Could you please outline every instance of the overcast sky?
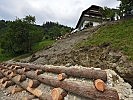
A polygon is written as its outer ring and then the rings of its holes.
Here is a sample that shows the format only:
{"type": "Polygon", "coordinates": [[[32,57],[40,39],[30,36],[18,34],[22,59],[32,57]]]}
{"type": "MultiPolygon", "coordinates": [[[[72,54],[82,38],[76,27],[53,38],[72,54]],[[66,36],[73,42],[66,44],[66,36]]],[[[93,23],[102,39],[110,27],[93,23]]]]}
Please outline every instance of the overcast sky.
{"type": "Polygon", "coordinates": [[[116,0],[0,0],[0,21],[1,19],[8,20],[15,20],[16,16],[20,18],[22,18],[26,16],[27,15],[32,15],[36,17],[36,23],[41,25],[44,23],[42,22],[51,21],[58,22],[61,24],[73,27],[75,27],[76,24],[82,12],[82,11],[86,9],[92,5],[106,6],[108,7],[115,8],[119,6],[119,2],[116,0]]]}

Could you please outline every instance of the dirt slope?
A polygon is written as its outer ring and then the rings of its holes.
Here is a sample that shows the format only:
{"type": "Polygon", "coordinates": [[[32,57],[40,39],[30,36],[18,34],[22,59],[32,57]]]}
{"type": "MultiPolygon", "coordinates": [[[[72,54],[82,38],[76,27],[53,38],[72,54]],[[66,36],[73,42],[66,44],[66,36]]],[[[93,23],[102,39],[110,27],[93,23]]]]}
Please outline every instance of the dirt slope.
{"type": "Polygon", "coordinates": [[[67,54],[71,52],[74,48],[75,44],[76,44],[88,38],[88,36],[100,28],[100,26],[96,26],[98,27],[93,27],[89,29],[83,30],[83,31],[72,34],[68,34],[62,38],[63,39],[57,41],[51,48],[44,50],[39,51],[33,55],[25,59],[22,59],[21,62],[31,62],[39,64],[57,64],[58,60],[58,55],[60,55],[64,56],[64,54],[67,54]]]}

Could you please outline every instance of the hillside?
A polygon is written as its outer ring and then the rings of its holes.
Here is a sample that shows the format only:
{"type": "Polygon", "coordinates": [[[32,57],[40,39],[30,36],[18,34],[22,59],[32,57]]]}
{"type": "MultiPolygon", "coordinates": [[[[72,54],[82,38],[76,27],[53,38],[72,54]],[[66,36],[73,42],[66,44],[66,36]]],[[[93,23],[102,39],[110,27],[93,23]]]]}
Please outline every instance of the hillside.
{"type": "Polygon", "coordinates": [[[51,46],[57,37],[59,37],[62,35],[66,34],[66,33],[71,31],[71,28],[63,25],[58,24],[60,23],[48,22],[42,24],[44,25],[36,25],[35,22],[35,16],[30,16],[30,15],[20,19],[18,17],[15,21],[10,21],[0,20],[0,62],[8,60],[14,57],[22,55],[23,56],[31,55],[33,53],[41,49],[43,49],[51,46]]]}
{"type": "MultiPolygon", "coordinates": [[[[133,43],[130,41],[132,30],[132,25],[133,19],[128,19],[130,20],[126,20],[115,22],[109,22],[96,27],[92,27],[75,33],[68,33],[64,35],[52,45],[49,47],[38,51],[27,58],[21,59],[16,58],[6,62],[0,65],[1,75],[2,79],[1,85],[2,87],[0,92],[1,98],[7,99],[11,98],[12,100],[22,98],[23,95],[25,95],[27,99],[28,97],[46,100],[51,100],[51,98],[58,98],[61,96],[66,100],[72,100],[76,98],[76,100],[86,100],[91,99],[93,100],[98,98],[100,100],[118,100],[119,97],[122,100],[132,100],[132,96],[133,92],[132,88],[133,84],[133,70],[132,55],[130,58],[126,52],[130,52],[130,47],[125,51],[121,48],[124,46],[131,45],[128,43],[133,43]],[[96,79],[101,79],[106,82],[101,83],[106,85],[105,91],[100,92],[98,91],[95,83],[96,79]],[[20,91],[14,94],[10,95],[7,94],[10,90],[12,93],[15,89],[19,89],[25,91],[24,93],[20,91]],[[9,88],[7,82],[4,83],[3,81],[6,77],[11,81],[8,83],[14,83],[15,85],[9,84],[9,88]],[[19,78],[19,75],[23,81],[16,82],[19,78]],[[60,81],[60,77],[65,79],[61,80],[60,81]],[[9,96],[7,98],[5,93],[9,96]],[[128,42],[122,42],[126,40],[128,42]],[[60,88],[54,88],[58,86],[60,88]],[[125,35],[125,31],[127,35],[125,35]]],[[[49,44],[49,42],[40,42],[40,45],[45,44],[49,44]]],[[[37,49],[39,45],[36,45],[37,49]]]]}
{"type": "Polygon", "coordinates": [[[131,41],[133,36],[132,34],[133,32],[132,25],[133,27],[133,19],[128,19],[130,20],[126,20],[115,22],[111,22],[100,26],[87,29],[84,30],[73,34],[71,34],[57,41],[52,47],[45,50],[42,50],[29,57],[25,59],[19,60],[22,62],[27,62],[39,64],[45,64],[62,65],[60,64],[67,65],[73,65],[77,64],[82,65],[88,67],[99,67],[103,69],[108,69],[108,68],[112,69],[116,71],[127,81],[133,85],[133,74],[132,59],[133,55],[132,51],[133,47],[133,42],[131,41]]]}

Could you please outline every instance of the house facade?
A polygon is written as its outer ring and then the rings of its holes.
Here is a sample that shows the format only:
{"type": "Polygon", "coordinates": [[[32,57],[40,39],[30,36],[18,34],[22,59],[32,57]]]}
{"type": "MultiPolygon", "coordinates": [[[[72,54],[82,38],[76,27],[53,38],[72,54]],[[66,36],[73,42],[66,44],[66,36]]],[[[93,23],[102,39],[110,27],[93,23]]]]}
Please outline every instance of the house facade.
{"type": "Polygon", "coordinates": [[[86,25],[89,26],[96,26],[101,24],[102,22],[102,16],[103,18],[101,11],[99,10],[103,9],[99,6],[93,5],[92,6],[82,12],[82,13],[76,26],[77,27],[75,28],[80,30],[86,27],[86,25]]]}

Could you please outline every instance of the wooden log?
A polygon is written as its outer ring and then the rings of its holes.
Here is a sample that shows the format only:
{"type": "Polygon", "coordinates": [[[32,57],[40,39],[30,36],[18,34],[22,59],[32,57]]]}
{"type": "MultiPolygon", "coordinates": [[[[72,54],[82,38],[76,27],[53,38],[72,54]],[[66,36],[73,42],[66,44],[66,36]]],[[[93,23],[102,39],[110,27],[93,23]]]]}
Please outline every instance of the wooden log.
{"type": "Polygon", "coordinates": [[[0,83],[4,84],[5,82],[9,80],[9,79],[5,77],[1,79],[0,82],[0,83]]]}
{"type": "Polygon", "coordinates": [[[33,95],[29,95],[24,97],[23,96],[22,100],[30,100],[35,99],[37,98],[33,95]]]}
{"type": "Polygon", "coordinates": [[[33,88],[27,87],[27,90],[36,96],[39,97],[41,96],[43,92],[40,90],[36,88],[33,88]]]}
{"type": "Polygon", "coordinates": [[[11,66],[7,68],[11,69],[14,69],[15,67],[15,65],[11,65],[11,66]]]}
{"type": "Polygon", "coordinates": [[[71,67],[67,68],[69,67],[50,67],[38,65],[28,64],[22,63],[18,63],[18,65],[28,68],[35,69],[40,69],[46,72],[57,73],[55,74],[65,73],[69,76],[81,78],[93,79],[97,80],[95,79],[102,79],[105,83],[107,80],[107,75],[106,71],[102,70],[98,70],[82,67],[84,68],[79,68],[71,67]]]}
{"type": "Polygon", "coordinates": [[[9,70],[8,69],[2,69],[1,72],[5,72],[9,70]]]}
{"type": "Polygon", "coordinates": [[[38,70],[38,68],[35,72],[36,76],[37,75],[43,74],[43,71],[42,70],[38,70]]]}
{"type": "Polygon", "coordinates": [[[24,75],[18,75],[17,77],[17,81],[20,82],[25,81],[26,80],[26,76],[24,75]]]}
{"type": "Polygon", "coordinates": [[[82,86],[81,83],[73,82],[65,80],[63,81],[59,81],[52,77],[48,76],[42,77],[43,76],[38,76],[33,73],[27,72],[26,75],[27,77],[36,79],[37,80],[41,82],[42,83],[55,87],[59,87],[74,94],[78,95],[82,97],[85,97],[89,99],[100,100],[119,100],[119,98],[118,94],[116,90],[110,88],[106,88],[106,90],[102,92],[98,91],[97,90],[95,87],[96,86],[85,84],[87,85],[82,86]]]}
{"type": "Polygon", "coordinates": [[[61,81],[63,81],[66,77],[67,79],[67,75],[64,73],[62,73],[58,75],[58,80],[61,81]]]}
{"type": "Polygon", "coordinates": [[[40,84],[41,83],[37,80],[30,80],[28,84],[29,87],[32,88],[37,88],[40,84]]]}
{"type": "Polygon", "coordinates": [[[7,76],[11,74],[12,71],[10,70],[6,71],[5,73],[7,76]]]}
{"type": "Polygon", "coordinates": [[[5,89],[6,88],[15,84],[15,83],[11,81],[7,81],[2,85],[5,89]]]}
{"type": "Polygon", "coordinates": [[[55,100],[64,100],[64,98],[67,94],[67,92],[60,88],[54,88],[51,92],[52,99],[55,100]]]}
{"type": "Polygon", "coordinates": [[[102,79],[98,79],[94,81],[94,86],[95,84],[96,89],[103,92],[105,89],[106,85],[105,85],[104,81],[100,80],[102,79]]]}
{"type": "Polygon", "coordinates": [[[14,70],[21,69],[21,66],[17,66],[17,64],[14,69],[14,70]]]}
{"type": "Polygon", "coordinates": [[[4,77],[4,76],[0,71],[0,79],[4,77]]]}
{"type": "Polygon", "coordinates": [[[25,67],[23,69],[24,72],[30,71],[32,69],[25,67]]]}
{"type": "Polygon", "coordinates": [[[11,74],[9,74],[10,79],[11,78],[17,75],[16,74],[15,72],[11,72],[11,74]]]}
{"type": "Polygon", "coordinates": [[[18,92],[20,92],[24,90],[24,89],[17,85],[15,85],[12,90],[11,93],[14,94],[18,92]]]}
{"type": "Polygon", "coordinates": [[[50,94],[46,93],[45,93],[41,90],[40,89],[27,87],[27,89],[28,91],[36,96],[42,100],[52,100],[52,98],[50,94]]]}

